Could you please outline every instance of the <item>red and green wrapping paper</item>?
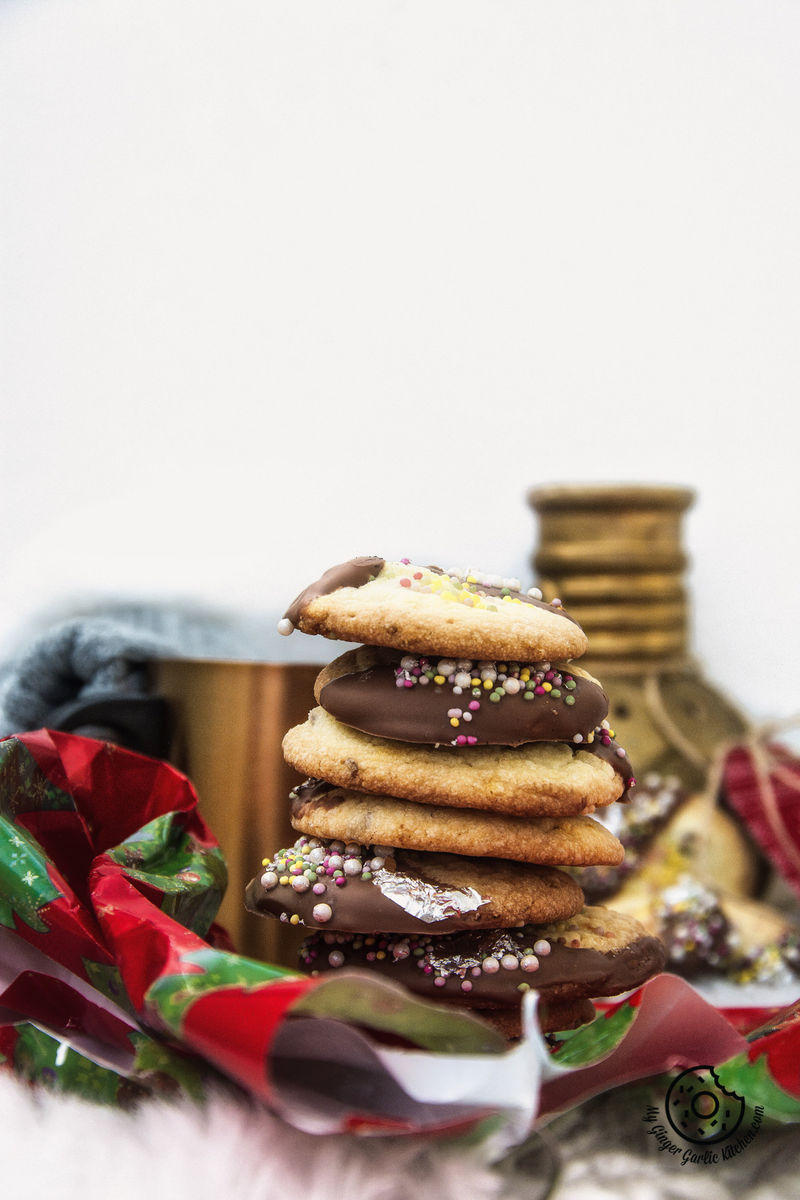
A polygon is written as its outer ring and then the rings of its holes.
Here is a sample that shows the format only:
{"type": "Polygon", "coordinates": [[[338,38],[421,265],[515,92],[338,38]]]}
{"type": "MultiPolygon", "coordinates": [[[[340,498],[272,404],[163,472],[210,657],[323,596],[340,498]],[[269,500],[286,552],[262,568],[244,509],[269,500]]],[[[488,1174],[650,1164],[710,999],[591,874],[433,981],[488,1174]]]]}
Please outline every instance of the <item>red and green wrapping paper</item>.
{"type": "Polygon", "coordinates": [[[24,1078],[117,1104],[167,1090],[200,1097],[209,1085],[230,1087],[256,1098],[304,1128],[320,1130],[433,1131],[462,1128],[494,1114],[506,1115],[522,1137],[533,1121],[617,1084],[696,1064],[700,1048],[726,1079],[776,1121],[800,1121],[800,1004],[777,1015],[748,1039],[682,981],[663,975],[550,1049],[535,1032],[510,1051],[499,1036],[472,1016],[413,998],[402,989],[356,971],[319,981],[235,954],[213,921],[227,881],[221,850],[198,812],[196,793],[184,775],[164,763],[91,739],[42,729],[0,741],[0,1061],[24,1078]]]}

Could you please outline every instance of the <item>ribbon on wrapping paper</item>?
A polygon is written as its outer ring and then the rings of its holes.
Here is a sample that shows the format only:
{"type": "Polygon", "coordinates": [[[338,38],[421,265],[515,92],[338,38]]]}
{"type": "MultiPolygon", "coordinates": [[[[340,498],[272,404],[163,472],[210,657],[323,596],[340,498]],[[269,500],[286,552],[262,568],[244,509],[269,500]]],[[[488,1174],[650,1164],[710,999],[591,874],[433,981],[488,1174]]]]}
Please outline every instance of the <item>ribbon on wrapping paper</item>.
{"type": "Polygon", "coordinates": [[[727,801],[747,827],[768,858],[796,892],[800,896],[800,761],[784,746],[773,739],[783,729],[800,729],[800,717],[778,725],[771,725],[753,733],[744,743],[728,749],[722,761],[722,773],[727,801]]]}
{"type": "Polygon", "coordinates": [[[541,1083],[559,1079],[558,1104],[642,1075],[688,1063],[696,1049],[686,1023],[696,1032],[720,1024],[713,1054],[751,1072],[758,1066],[777,1119],[800,1119],[800,1086],[783,1063],[800,1058],[800,1013],[788,1011],[750,1045],[684,982],[664,975],[583,1028],[563,1037],[554,1053],[538,1034],[533,1017],[534,994],[527,1003],[528,1036],[511,1051],[496,1033],[468,1014],[412,998],[404,989],[361,972],[339,972],[319,980],[233,954],[213,922],[226,877],[220,848],[197,811],[197,798],[188,779],[167,764],[91,739],[46,730],[0,741],[0,1053],[18,1073],[116,1101],[166,1085],[198,1096],[209,1082],[229,1081],[304,1128],[320,1132],[342,1130],[412,1132],[464,1129],[500,1113],[516,1136],[524,1136],[541,1107],[541,1083]]]}

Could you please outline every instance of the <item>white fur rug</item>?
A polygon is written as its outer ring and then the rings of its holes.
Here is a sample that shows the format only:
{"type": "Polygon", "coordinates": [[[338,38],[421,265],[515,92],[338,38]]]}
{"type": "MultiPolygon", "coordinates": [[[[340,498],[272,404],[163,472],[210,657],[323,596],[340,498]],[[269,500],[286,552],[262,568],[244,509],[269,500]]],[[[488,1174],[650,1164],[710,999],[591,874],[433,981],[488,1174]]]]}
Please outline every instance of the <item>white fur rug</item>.
{"type": "Polygon", "coordinates": [[[0,1145],[3,1149],[0,1194],[7,1200],[154,1200],[330,1200],[409,1200],[422,1195],[438,1200],[542,1200],[545,1195],[562,1200],[738,1200],[742,1195],[757,1200],[797,1197],[800,1165],[800,1126],[764,1131],[742,1157],[716,1168],[683,1168],[655,1153],[637,1127],[640,1117],[622,1092],[590,1102],[551,1125],[508,1172],[490,1169],[490,1148],[418,1139],[321,1137],[300,1133],[263,1111],[217,1096],[201,1109],[187,1103],[148,1102],[132,1113],[97,1107],[72,1098],[34,1091],[0,1072],[0,1145]]]}

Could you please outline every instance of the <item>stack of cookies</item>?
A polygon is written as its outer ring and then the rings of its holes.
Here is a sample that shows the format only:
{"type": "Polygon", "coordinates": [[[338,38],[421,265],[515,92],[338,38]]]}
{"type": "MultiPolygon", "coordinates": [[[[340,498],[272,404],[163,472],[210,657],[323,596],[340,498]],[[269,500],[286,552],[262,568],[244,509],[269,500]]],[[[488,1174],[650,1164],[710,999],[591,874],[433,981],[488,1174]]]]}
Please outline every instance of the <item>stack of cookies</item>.
{"type": "Polygon", "coordinates": [[[544,604],[536,591],[524,594],[517,580],[362,557],[332,568],[297,597],[278,627],[362,643],[327,666],[316,679],[314,708],[305,723],[290,730],[282,746],[287,763],[310,778],[291,794],[291,822],[301,837],[275,854],[247,887],[247,908],[314,931],[302,946],[300,963],[312,973],[355,967],[379,971],[424,997],[468,1006],[514,1037],[519,1031],[521,996],[532,987],[539,992],[538,1015],[544,1032],[572,1028],[593,1016],[592,998],[618,994],[643,982],[663,965],[662,945],[635,920],[601,907],[585,907],[581,888],[562,867],[620,864],[624,854],[622,843],[590,814],[622,798],[633,781],[627,758],[608,726],[606,697],[597,681],[570,662],[588,647],[583,630],[556,604],[544,604]]]}

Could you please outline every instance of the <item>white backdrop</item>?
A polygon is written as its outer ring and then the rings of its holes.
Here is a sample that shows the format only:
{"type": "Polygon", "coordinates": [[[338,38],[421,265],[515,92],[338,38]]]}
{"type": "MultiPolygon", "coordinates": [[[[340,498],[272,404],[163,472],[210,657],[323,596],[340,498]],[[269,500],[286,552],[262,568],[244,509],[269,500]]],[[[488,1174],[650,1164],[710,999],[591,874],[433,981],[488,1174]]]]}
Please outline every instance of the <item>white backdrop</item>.
{"type": "Polygon", "coordinates": [[[688,523],[697,646],[709,673],[760,719],[799,711],[797,487],[800,281],[800,4],[769,0],[558,0],[225,0],[6,0],[0,7],[2,407],[0,642],[46,605],[99,596],[195,599],[272,622],[299,587],[331,563],[360,552],[469,563],[528,579],[536,526],[524,495],[534,483],[609,480],[692,484],[700,496],[688,523]]]}

